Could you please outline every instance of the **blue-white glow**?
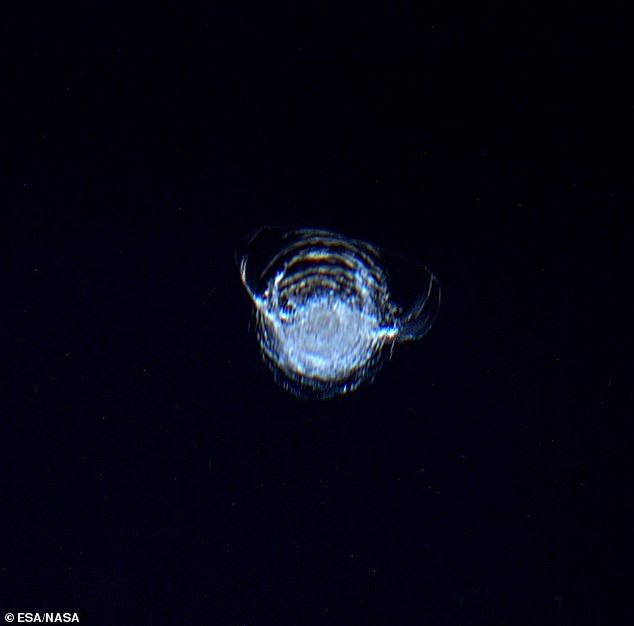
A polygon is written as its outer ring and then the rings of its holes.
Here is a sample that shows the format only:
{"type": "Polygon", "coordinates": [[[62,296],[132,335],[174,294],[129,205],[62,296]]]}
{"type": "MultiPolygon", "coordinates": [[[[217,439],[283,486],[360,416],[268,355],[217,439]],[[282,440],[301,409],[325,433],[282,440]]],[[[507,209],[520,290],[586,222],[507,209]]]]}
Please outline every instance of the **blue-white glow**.
{"type": "Polygon", "coordinates": [[[265,359],[282,384],[298,395],[312,395],[326,397],[352,390],[375,373],[381,365],[385,347],[393,345],[396,341],[421,337],[431,326],[435,312],[421,321],[421,315],[430,299],[428,294],[420,301],[417,309],[409,312],[405,318],[399,316],[400,309],[390,301],[386,276],[380,264],[380,254],[371,246],[325,231],[304,230],[290,233],[280,239],[280,247],[257,276],[262,288],[259,292],[247,277],[249,259],[248,250],[240,265],[243,281],[256,307],[260,342],[265,359]]]}
{"type": "Polygon", "coordinates": [[[267,350],[280,367],[288,368],[299,375],[329,381],[337,381],[347,376],[354,370],[364,367],[387,338],[394,335],[395,329],[382,327],[380,318],[371,309],[366,310],[353,301],[339,298],[336,293],[313,297],[295,307],[291,314],[280,315],[279,311],[264,309],[267,326],[267,350]]]}

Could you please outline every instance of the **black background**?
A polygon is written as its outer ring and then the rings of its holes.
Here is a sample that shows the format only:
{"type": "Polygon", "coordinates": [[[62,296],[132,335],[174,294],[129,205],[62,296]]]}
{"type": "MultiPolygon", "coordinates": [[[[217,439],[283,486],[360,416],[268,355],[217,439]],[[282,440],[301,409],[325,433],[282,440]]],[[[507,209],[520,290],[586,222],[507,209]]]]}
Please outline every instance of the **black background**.
{"type": "Polygon", "coordinates": [[[527,5],[393,8],[384,12],[310,6],[252,10],[194,4],[158,9],[148,4],[129,9],[32,9],[5,15],[0,228],[4,302],[1,309],[2,469],[0,608],[4,611],[81,611],[82,624],[625,624],[632,605],[627,599],[632,500],[631,383],[631,186],[631,75],[619,71],[626,31],[618,14],[581,15],[575,5],[562,3],[560,14],[527,5]],[[425,262],[441,279],[444,300],[435,328],[422,342],[400,346],[374,384],[331,401],[300,401],[276,386],[259,356],[249,303],[233,256],[251,230],[265,224],[333,228],[425,262]]]}

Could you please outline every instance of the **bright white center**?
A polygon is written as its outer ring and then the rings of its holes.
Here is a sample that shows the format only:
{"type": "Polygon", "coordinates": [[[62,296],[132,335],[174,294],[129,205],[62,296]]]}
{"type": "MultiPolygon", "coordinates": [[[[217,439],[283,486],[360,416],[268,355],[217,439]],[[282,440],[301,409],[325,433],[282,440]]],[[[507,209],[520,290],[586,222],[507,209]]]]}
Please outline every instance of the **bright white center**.
{"type": "Polygon", "coordinates": [[[277,319],[273,326],[278,352],[276,359],[280,365],[302,375],[327,380],[335,380],[343,378],[353,370],[366,364],[375,352],[377,338],[380,334],[380,326],[378,318],[351,301],[325,297],[310,299],[297,308],[291,318],[283,322],[277,319]]]}

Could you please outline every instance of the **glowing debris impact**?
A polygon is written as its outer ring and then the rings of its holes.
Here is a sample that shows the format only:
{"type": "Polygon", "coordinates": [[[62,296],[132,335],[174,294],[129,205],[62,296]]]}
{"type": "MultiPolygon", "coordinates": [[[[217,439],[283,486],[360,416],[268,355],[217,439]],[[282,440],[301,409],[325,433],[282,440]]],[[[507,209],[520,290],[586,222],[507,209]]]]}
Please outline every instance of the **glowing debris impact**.
{"type": "Polygon", "coordinates": [[[405,314],[391,299],[382,257],[376,249],[366,243],[321,230],[301,230],[284,233],[274,229],[263,229],[252,238],[240,263],[242,280],[255,306],[260,344],[264,358],[280,383],[296,395],[325,398],[356,389],[363,381],[372,380],[394,343],[421,338],[431,329],[440,304],[440,288],[437,279],[425,269],[424,291],[405,314]]]}

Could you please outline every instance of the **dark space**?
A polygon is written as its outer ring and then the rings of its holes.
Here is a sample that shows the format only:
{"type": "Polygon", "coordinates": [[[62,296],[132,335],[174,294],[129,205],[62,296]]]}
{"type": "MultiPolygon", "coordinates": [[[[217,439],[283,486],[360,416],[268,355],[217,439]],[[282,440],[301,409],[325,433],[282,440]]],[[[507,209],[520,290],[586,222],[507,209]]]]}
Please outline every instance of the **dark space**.
{"type": "Polygon", "coordinates": [[[490,3],[453,11],[441,4],[376,13],[311,6],[255,12],[201,4],[91,9],[76,3],[65,13],[58,8],[7,11],[3,24],[0,243],[3,303],[0,308],[1,460],[0,610],[7,612],[77,612],[85,624],[362,625],[631,624],[628,545],[632,538],[632,220],[632,99],[624,70],[626,30],[619,15],[585,16],[567,6],[560,16],[521,4],[501,12],[490,3]],[[251,231],[263,225],[330,228],[425,262],[438,276],[444,292],[433,331],[421,341],[400,346],[372,384],[332,400],[299,400],[277,385],[260,357],[250,300],[241,284],[235,254],[251,231]]]}

